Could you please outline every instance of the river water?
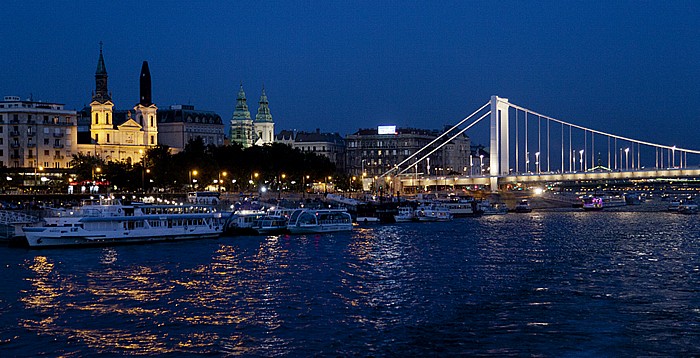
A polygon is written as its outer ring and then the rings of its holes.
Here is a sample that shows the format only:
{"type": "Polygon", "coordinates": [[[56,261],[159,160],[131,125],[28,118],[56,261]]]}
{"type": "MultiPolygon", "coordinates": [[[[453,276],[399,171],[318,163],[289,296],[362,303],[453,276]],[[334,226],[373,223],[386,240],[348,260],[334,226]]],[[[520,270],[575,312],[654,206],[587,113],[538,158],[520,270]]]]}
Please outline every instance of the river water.
{"type": "Polygon", "coordinates": [[[61,356],[162,354],[172,356],[311,356],[421,356],[425,355],[510,356],[637,356],[641,355],[700,356],[700,217],[657,212],[582,212],[573,210],[460,219],[449,222],[358,227],[351,233],[301,236],[235,237],[175,243],[95,248],[34,250],[0,247],[0,356],[61,356]]]}

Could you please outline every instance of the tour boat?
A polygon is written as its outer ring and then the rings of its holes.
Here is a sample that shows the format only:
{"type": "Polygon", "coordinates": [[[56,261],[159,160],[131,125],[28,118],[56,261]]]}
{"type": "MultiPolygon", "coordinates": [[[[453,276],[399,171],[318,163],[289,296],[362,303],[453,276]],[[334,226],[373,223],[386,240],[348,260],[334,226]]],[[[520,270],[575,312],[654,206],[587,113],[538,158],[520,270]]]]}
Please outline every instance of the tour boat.
{"type": "Polygon", "coordinates": [[[397,223],[406,222],[417,221],[417,219],[415,215],[415,211],[412,207],[408,206],[399,206],[398,208],[398,212],[395,216],[394,214],[394,219],[397,223]]]}
{"type": "Polygon", "coordinates": [[[222,214],[208,207],[192,205],[146,205],[141,203],[127,204],[116,203],[101,205],[87,205],[62,214],[63,216],[44,219],[47,224],[37,227],[22,227],[29,247],[86,246],[106,245],[214,238],[220,236],[223,230],[222,214]]]}
{"type": "Polygon", "coordinates": [[[292,213],[287,227],[291,234],[324,233],[344,231],[352,231],[352,219],[349,213],[344,209],[297,209],[292,213]]]}
{"type": "Polygon", "coordinates": [[[458,200],[442,201],[441,200],[440,204],[448,209],[452,217],[466,217],[473,216],[477,214],[475,210],[476,202],[472,199],[456,199],[458,200]]]}
{"type": "Polygon", "coordinates": [[[418,221],[448,221],[452,220],[452,215],[447,207],[432,203],[434,204],[428,204],[420,205],[415,211],[415,215],[418,221]]]}

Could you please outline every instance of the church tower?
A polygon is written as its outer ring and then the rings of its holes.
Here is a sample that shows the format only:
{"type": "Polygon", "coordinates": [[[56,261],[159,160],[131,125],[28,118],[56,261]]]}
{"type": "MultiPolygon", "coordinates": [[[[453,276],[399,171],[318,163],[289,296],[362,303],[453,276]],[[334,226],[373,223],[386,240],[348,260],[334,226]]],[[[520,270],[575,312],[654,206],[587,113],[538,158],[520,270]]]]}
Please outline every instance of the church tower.
{"type": "Polygon", "coordinates": [[[256,145],[270,144],[274,142],[274,123],[271,114],[270,115],[269,103],[263,86],[257,114],[253,125],[256,136],[256,145]]]}
{"type": "Polygon", "coordinates": [[[91,111],[91,123],[90,128],[91,136],[95,143],[107,143],[114,139],[113,112],[114,105],[111,99],[111,95],[108,91],[107,81],[108,77],[103,57],[102,42],[100,42],[100,51],[95,78],[96,87],[92,97],[92,102],[90,103],[91,111]]]}
{"type": "Polygon", "coordinates": [[[144,61],[142,65],[140,77],[140,98],[139,102],[134,108],[134,120],[142,127],[143,135],[142,144],[146,146],[154,146],[158,144],[158,134],[156,117],[157,109],[156,105],[152,101],[152,91],[150,71],[147,61],[144,61]]]}
{"type": "Polygon", "coordinates": [[[245,148],[249,147],[253,145],[253,125],[246,101],[245,93],[241,83],[237,99],[236,107],[231,120],[230,135],[230,142],[235,142],[240,144],[245,148]]]}

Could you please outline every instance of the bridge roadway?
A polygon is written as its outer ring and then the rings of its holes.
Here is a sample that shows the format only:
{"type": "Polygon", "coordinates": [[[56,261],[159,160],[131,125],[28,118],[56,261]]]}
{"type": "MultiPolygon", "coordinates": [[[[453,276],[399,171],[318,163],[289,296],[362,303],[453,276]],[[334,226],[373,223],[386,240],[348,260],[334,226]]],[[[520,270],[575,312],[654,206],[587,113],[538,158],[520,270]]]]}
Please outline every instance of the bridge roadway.
{"type": "MultiPolygon", "coordinates": [[[[576,181],[619,180],[654,179],[683,178],[700,178],[700,168],[688,168],[676,169],[649,169],[629,171],[609,171],[550,173],[527,173],[511,175],[499,176],[498,181],[499,186],[507,184],[576,181]]],[[[491,176],[445,176],[415,177],[407,175],[400,178],[401,183],[401,187],[428,186],[439,186],[443,185],[456,186],[481,185],[489,186],[491,176]]]]}

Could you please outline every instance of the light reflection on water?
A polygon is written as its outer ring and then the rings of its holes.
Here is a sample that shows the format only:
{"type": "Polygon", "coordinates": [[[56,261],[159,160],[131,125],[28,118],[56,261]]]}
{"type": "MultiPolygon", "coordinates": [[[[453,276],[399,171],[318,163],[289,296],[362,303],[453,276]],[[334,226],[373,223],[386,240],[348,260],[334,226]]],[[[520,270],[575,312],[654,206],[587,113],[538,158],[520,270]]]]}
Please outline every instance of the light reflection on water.
{"type": "Polygon", "coordinates": [[[452,354],[506,356],[515,355],[602,355],[641,354],[700,355],[700,284],[700,225],[696,217],[654,213],[605,212],[599,213],[565,212],[491,216],[456,220],[450,223],[401,224],[358,228],[351,234],[227,238],[180,243],[93,249],[29,251],[2,249],[4,288],[0,301],[0,328],[0,346],[11,355],[173,354],[178,355],[399,355],[452,354]]]}

